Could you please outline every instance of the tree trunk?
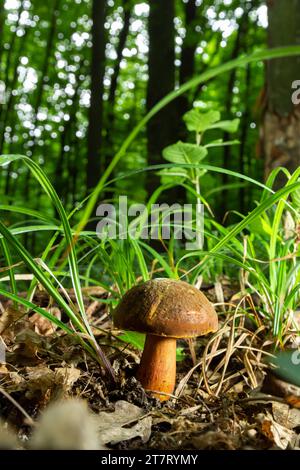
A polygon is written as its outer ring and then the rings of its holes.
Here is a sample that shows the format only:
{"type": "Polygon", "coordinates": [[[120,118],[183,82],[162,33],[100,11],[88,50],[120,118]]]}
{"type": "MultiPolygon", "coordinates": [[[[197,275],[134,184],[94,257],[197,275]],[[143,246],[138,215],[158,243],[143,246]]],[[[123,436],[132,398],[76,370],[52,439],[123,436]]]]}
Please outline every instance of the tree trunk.
{"type": "Polygon", "coordinates": [[[4,8],[4,0],[0,0],[0,63],[2,59],[3,42],[4,24],[5,11],[4,8]]]}
{"type": "MultiPolygon", "coordinates": [[[[289,58],[277,59],[268,62],[266,67],[266,104],[262,128],[262,134],[265,162],[265,177],[277,166],[282,166],[293,172],[300,164],[300,105],[292,103],[292,83],[300,78],[300,56],[289,58]]],[[[268,38],[269,48],[300,44],[300,0],[291,0],[287,2],[283,0],[271,0],[267,1],[269,21],[268,38]]],[[[284,184],[285,178],[282,174],[277,183],[279,187],[284,184]]]]}
{"type": "MultiPolygon", "coordinates": [[[[175,88],[175,70],[174,31],[174,0],[149,0],[150,8],[148,28],[149,32],[149,56],[148,61],[149,71],[149,75],[147,91],[147,109],[149,110],[162,98],[175,88]]],[[[172,102],[161,110],[154,118],[150,120],[147,126],[147,139],[148,161],[149,165],[154,165],[162,162],[162,150],[176,139],[176,127],[177,123],[176,110],[176,105],[172,102]]],[[[159,184],[160,179],[154,172],[147,172],[146,189],[150,195],[159,184]]]]}
{"type": "Polygon", "coordinates": [[[93,22],[92,31],[92,46],[91,69],[91,94],[89,116],[89,120],[87,141],[88,149],[86,174],[87,189],[90,190],[95,187],[100,177],[102,166],[102,147],[103,101],[103,82],[105,66],[105,31],[104,27],[105,17],[105,0],[93,0],[92,5],[92,18],[93,22]]]}
{"type": "MultiPolygon", "coordinates": [[[[184,5],[185,13],[185,24],[186,34],[183,42],[181,54],[181,64],[179,74],[179,78],[180,86],[186,82],[193,77],[194,73],[195,65],[195,54],[197,46],[199,39],[198,34],[195,33],[195,29],[197,14],[197,8],[195,0],[190,0],[184,5]]],[[[179,117],[181,117],[184,113],[188,111],[190,105],[187,93],[179,97],[177,101],[179,117]]]]}
{"type": "MultiPolygon", "coordinates": [[[[11,65],[12,58],[15,52],[15,43],[17,39],[17,35],[15,30],[12,34],[9,50],[7,51],[5,65],[2,72],[0,68],[1,80],[3,80],[5,87],[5,92],[6,100],[7,102],[10,98],[13,88],[10,81],[11,65]]],[[[7,104],[0,107],[0,125],[1,143],[0,154],[3,150],[5,127],[6,123],[5,122],[6,117],[5,116],[8,106],[7,104]]],[[[24,0],[20,5],[18,11],[16,25],[16,30],[19,26],[21,14],[24,10],[24,0]]],[[[13,75],[13,84],[17,76],[17,67],[19,63],[19,52],[18,50],[13,75]]],[[[3,60],[4,54],[1,54],[1,61],[3,60]]],[[[1,41],[3,41],[3,35],[1,35],[1,41]]],[[[3,12],[2,17],[3,19],[3,12]]],[[[3,26],[2,31],[3,33],[3,26]]]]}
{"type": "MultiPolygon", "coordinates": [[[[244,40],[246,35],[248,23],[249,16],[249,11],[245,10],[243,15],[240,20],[239,27],[236,38],[232,53],[232,59],[237,58],[244,46],[244,40]]],[[[225,106],[226,118],[230,119],[232,118],[231,113],[233,94],[233,89],[235,84],[237,71],[235,68],[230,73],[227,85],[227,90],[226,95],[225,106]]],[[[223,167],[230,170],[230,163],[231,149],[229,146],[225,146],[223,152],[223,167]]],[[[227,204],[227,200],[228,190],[225,188],[222,192],[222,200],[221,205],[222,214],[222,218],[228,209],[227,204]]],[[[222,185],[224,186],[228,184],[228,175],[223,173],[222,178],[222,185]]],[[[230,139],[230,134],[224,131],[223,138],[224,142],[230,139]]]]}
{"type": "MultiPolygon", "coordinates": [[[[246,173],[249,177],[249,166],[246,170],[246,155],[245,157],[246,150],[246,146],[250,120],[251,116],[250,104],[249,99],[251,95],[251,67],[249,64],[246,69],[245,85],[244,104],[244,111],[243,116],[241,121],[240,132],[239,160],[239,171],[242,175],[246,173]]],[[[239,191],[240,212],[244,213],[246,207],[245,200],[245,192],[244,187],[241,187],[239,191]]],[[[250,200],[248,205],[251,205],[250,200]]]]}
{"type": "MultiPolygon", "coordinates": [[[[35,95],[35,100],[33,116],[33,129],[37,128],[38,122],[38,113],[42,103],[45,83],[46,82],[49,69],[49,66],[52,55],[53,47],[57,25],[57,18],[59,13],[60,3],[61,0],[55,0],[52,11],[49,30],[47,38],[47,42],[45,52],[40,78],[35,95]]],[[[29,198],[29,195],[31,187],[30,183],[31,179],[31,173],[29,169],[27,171],[24,188],[24,196],[29,198]]],[[[33,143],[31,149],[31,157],[33,159],[36,148],[36,138],[34,134],[31,139],[33,143]]]]}
{"type": "MultiPolygon", "coordinates": [[[[116,95],[121,62],[124,48],[125,47],[129,31],[130,22],[131,14],[131,5],[128,0],[124,0],[123,5],[123,26],[120,32],[119,36],[119,40],[116,51],[116,57],[113,72],[111,77],[111,81],[107,103],[106,121],[105,126],[106,130],[105,147],[105,160],[112,158],[114,154],[113,136],[114,132],[115,116],[115,109],[116,95]]],[[[130,121],[132,122],[132,118],[130,121]]]]}
{"type": "Polygon", "coordinates": [[[111,81],[108,99],[108,115],[110,119],[114,117],[114,111],[113,113],[115,102],[115,98],[117,89],[117,85],[122,57],[123,50],[126,44],[130,23],[131,11],[130,4],[128,0],[124,0],[123,7],[124,12],[123,21],[123,27],[121,31],[119,36],[119,40],[116,52],[117,56],[115,62],[115,66],[111,77],[111,81]]]}
{"type": "MultiPolygon", "coordinates": [[[[67,111],[70,117],[64,126],[64,130],[61,135],[60,151],[57,160],[55,172],[55,187],[57,192],[62,198],[63,194],[66,202],[67,200],[67,191],[70,184],[71,175],[67,171],[68,177],[68,181],[66,181],[65,175],[65,171],[68,162],[71,157],[71,141],[73,141],[73,135],[76,131],[77,112],[79,107],[80,89],[81,83],[80,76],[84,67],[84,58],[82,57],[80,61],[76,77],[76,81],[74,85],[74,94],[72,98],[70,98],[71,103],[67,111]],[[68,142],[70,149],[66,159],[66,154],[65,147],[68,142]]],[[[79,166],[81,161],[76,161],[79,166]]]]}

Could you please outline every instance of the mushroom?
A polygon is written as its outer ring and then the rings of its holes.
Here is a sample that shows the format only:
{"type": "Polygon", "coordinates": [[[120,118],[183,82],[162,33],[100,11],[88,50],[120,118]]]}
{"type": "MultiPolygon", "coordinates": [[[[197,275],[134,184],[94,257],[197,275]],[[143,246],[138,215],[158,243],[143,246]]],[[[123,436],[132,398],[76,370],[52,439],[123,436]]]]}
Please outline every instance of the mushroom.
{"type": "Polygon", "coordinates": [[[218,325],[218,319],[214,308],[202,292],[185,282],[169,279],[162,279],[158,278],[131,288],[124,296],[114,312],[114,323],[116,327],[127,330],[145,333],[146,337],[144,349],[138,370],[137,377],[144,389],[162,401],[169,399],[174,390],[176,377],[176,339],[185,338],[191,338],[217,331],[218,325]]]}

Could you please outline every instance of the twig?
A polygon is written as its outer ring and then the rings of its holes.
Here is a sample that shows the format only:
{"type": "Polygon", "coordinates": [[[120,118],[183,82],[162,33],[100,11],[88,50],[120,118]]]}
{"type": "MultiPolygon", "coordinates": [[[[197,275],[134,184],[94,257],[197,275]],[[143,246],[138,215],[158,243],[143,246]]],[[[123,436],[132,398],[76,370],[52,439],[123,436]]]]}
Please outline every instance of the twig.
{"type": "Polygon", "coordinates": [[[18,408],[21,413],[26,417],[27,421],[30,426],[34,426],[35,424],[34,420],[33,420],[19,403],[12,397],[1,387],[0,388],[0,392],[17,408],[18,408]]]}

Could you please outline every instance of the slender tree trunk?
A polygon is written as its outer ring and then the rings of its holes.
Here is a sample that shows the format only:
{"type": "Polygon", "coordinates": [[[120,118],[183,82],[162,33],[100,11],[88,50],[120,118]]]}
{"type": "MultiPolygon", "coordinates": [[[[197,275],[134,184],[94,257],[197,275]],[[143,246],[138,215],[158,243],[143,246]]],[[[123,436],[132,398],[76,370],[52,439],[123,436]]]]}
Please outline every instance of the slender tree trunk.
{"type": "MultiPolygon", "coordinates": [[[[249,11],[245,11],[240,21],[239,28],[237,32],[236,40],[233,48],[232,55],[232,59],[236,58],[240,53],[243,47],[243,42],[247,29],[249,11]]],[[[233,90],[236,79],[236,69],[233,69],[229,75],[229,79],[227,85],[226,97],[225,102],[225,111],[226,115],[230,118],[232,103],[233,94],[233,90]]],[[[223,167],[229,169],[231,164],[229,163],[231,152],[231,148],[225,145],[223,153],[223,167]]],[[[225,189],[222,193],[222,201],[221,205],[222,209],[222,215],[223,217],[227,210],[227,195],[228,191],[225,189]]],[[[228,175],[223,174],[222,179],[222,184],[225,185],[228,183],[228,175]]],[[[229,140],[230,136],[226,131],[223,135],[223,140],[225,141],[229,140]]]]}
{"type": "MultiPolygon", "coordinates": [[[[76,126],[76,122],[77,120],[76,115],[78,110],[80,94],[80,76],[82,72],[84,64],[84,59],[82,56],[78,69],[76,80],[74,87],[74,94],[71,100],[72,102],[68,108],[69,120],[65,124],[63,133],[61,135],[61,139],[60,152],[58,156],[57,161],[55,172],[55,188],[59,195],[64,194],[66,196],[65,192],[70,186],[69,182],[66,182],[64,178],[64,170],[66,166],[66,154],[65,147],[67,144],[67,142],[71,148],[72,134],[72,132],[76,126]]],[[[71,178],[71,175],[68,175],[69,179],[71,178]]],[[[78,166],[81,162],[77,162],[78,166]]],[[[69,155],[71,151],[70,147],[69,155]]],[[[68,155],[68,159],[71,157],[68,155]]]]}
{"type": "MultiPolygon", "coordinates": [[[[193,77],[195,66],[195,56],[196,50],[199,40],[198,34],[196,34],[195,29],[197,17],[197,8],[195,0],[189,0],[184,4],[185,14],[185,24],[186,34],[183,42],[181,56],[181,64],[179,72],[179,83],[182,84],[186,82],[193,77]]],[[[179,97],[177,101],[177,105],[179,117],[183,115],[189,109],[190,103],[187,93],[179,97]]]]}
{"type": "Polygon", "coordinates": [[[118,46],[117,46],[115,63],[113,73],[111,77],[111,81],[107,103],[106,121],[105,125],[106,129],[105,148],[105,154],[106,160],[113,157],[114,152],[113,139],[115,119],[115,105],[117,88],[120,70],[120,66],[122,58],[124,47],[125,47],[129,31],[130,22],[131,14],[131,6],[129,0],[124,0],[123,5],[123,26],[120,32],[118,46]]]}
{"type": "MultiPolygon", "coordinates": [[[[300,78],[300,56],[280,59],[269,61],[266,67],[266,105],[263,122],[262,133],[265,161],[265,177],[277,166],[283,166],[292,172],[300,165],[300,106],[292,103],[292,83],[300,78]]],[[[269,48],[300,44],[300,0],[291,0],[287,2],[283,0],[267,1],[269,21],[268,38],[269,48]]],[[[283,186],[285,179],[282,175],[278,180],[278,186],[283,186]]]]}
{"type": "Polygon", "coordinates": [[[111,77],[111,81],[108,99],[108,114],[111,123],[111,120],[114,116],[114,109],[116,93],[117,89],[117,85],[122,57],[123,50],[126,44],[127,39],[129,31],[130,22],[131,14],[130,2],[128,0],[124,0],[123,7],[124,12],[123,21],[123,27],[119,35],[119,41],[116,52],[117,56],[115,61],[115,65],[113,73],[111,77]]]}
{"type": "MultiPolygon", "coordinates": [[[[11,63],[14,52],[17,35],[15,31],[12,35],[9,49],[6,54],[6,59],[4,71],[3,79],[5,86],[5,94],[7,98],[9,92],[9,99],[10,99],[13,88],[10,82],[11,63]]],[[[1,141],[0,154],[3,150],[3,146],[5,127],[5,115],[8,107],[8,103],[5,105],[0,107],[0,127],[1,141]]],[[[22,1],[18,10],[18,14],[16,24],[16,30],[19,26],[21,13],[22,13],[24,9],[24,1],[22,1]]],[[[19,53],[17,53],[12,82],[14,83],[17,76],[17,68],[19,61],[19,53]]],[[[2,61],[2,54],[1,59],[2,61]]],[[[2,80],[2,74],[1,77],[2,80]]]]}
{"type": "Polygon", "coordinates": [[[3,45],[3,41],[4,23],[5,13],[4,4],[4,0],[0,0],[0,64],[2,59],[3,45]]]}
{"type": "MultiPolygon", "coordinates": [[[[10,86],[9,97],[4,111],[3,118],[2,122],[3,128],[0,139],[0,154],[3,153],[4,146],[5,142],[5,129],[9,123],[12,130],[12,134],[14,133],[15,125],[18,119],[14,108],[15,98],[12,92],[16,88],[17,84],[18,74],[18,68],[21,51],[24,48],[28,32],[26,29],[25,35],[22,37],[22,41],[19,46],[16,57],[16,62],[14,68],[14,72],[10,86]]],[[[10,195],[11,176],[10,175],[14,166],[12,162],[7,168],[6,178],[5,183],[5,195],[8,196],[10,195]]],[[[12,144],[10,144],[6,150],[9,153],[13,153],[12,144]]]]}
{"type": "MultiPolygon", "coordinates": [[[[25,34],[19,39],[17,44],[18,48],[14,51],[16,44],[15,40],[17,36],[16,32],[14,33],[9,51],[8,52],[6,63],[5,76],[4,80],[6,91],[6,97],[7,101],[1,109],[0,118],[0,125],[1,129],[0,136],[0,154],[4,152],[4,150],[8,153],[13,153],[14,151],[12,142],[7,146],[5,146],[5,131],[8,124],[10,124],[12,136],[14,133],[15,125],[18,120],[14,105],[16,97],[14,96],[13,92],[17,86],[18,74],[18,68],[22,51],[26,44],[29,32],[29,28],[25,26],[25,34]],[[15,63],[14,61],[11,77],[11,65],[13,54],[15,51],[15,63]]],[[[4,195],[10,196],[11,174],[14,166],[12,162],[6,169],[6,176],[4,184],[4,195]]],[[[24,10],[24,2],[22,2],[18,11],[17,28],[19,26],[21,14],[24,10]]]]}
{"type": "MultiPolygon", "coordinates": [[[[41,75],[36,92],[35,97],[35,101],[33,115],[33,128],[37,127],[38,121],[38,115],[39,109],[42,103],[45,81],[48,73],[49,67],[55,36],[57,24],[57,19],[59,11],[60,4],[60,0],[55,0],[52,11],[47,41],[43,63],[41,71],[41,75]]],[[[29,198],[31,174],[29,170],[28,170],[26,175],[24,189],[27,200],[29,198]]],[[[36,147],[36,138],[34,135],[32,138],[33,144],[31,148],[31,158],[33,158],[36,147]]]]}
{"type": "Polygon", "coordinates": [[[117,57],[116,57],[114,70],[112,75],[107,103],[107,135],[106,142],[108,146],[112,144],[113,124],[114,124],[115,116],[114,110],[115,106],[117,88],[120,71],[120,67],[124,48],[125,47],[129,31],[130,20],[131,16],[131,11],[130,4],[128,0],[124,0],[123,7],[124,12],[123,21],[123,27],[120,33],[119,38],[119,42],[117,48],[117,57]]]}
{"type": "MultiPolygon", "coordinates": [[[[247,139],[249,126],[250,116],[250,106],[249,99],[251,92],[251,67],[252,66],[248,65],[246,71],[245,95],[244,98],[244,111],[241,125],[240,134],[239,159],[239,171],[241,174],[245,174],[249,175],[249,168],[247,168],[247,174],[245,171],[245,162],[246,164],[245,156],[247,139]]],[[[241,187],[239,193],[240,209],[241,213],[244,213],[245,207],[245,194],[244,187],[241,187]]]]}
{"type": "Polygon", "coordinates": [[[78,162],[81,161],[80,144],[76,136],[75,130],[73,134],[72,145],[73,150],[72,155],[72,168],[70,176],[71,180],[70,183],[71,187],[71,191],[72,198],[71,202],[73,209],[75,205],[79,200],[82,200],[83,194],[81,195],[78,189],[77,182],[78,184],[78,174],[80,175],[78,162]]]}
{"type": "Polygon", "coordinates": [[[106,4],[105,0],[93,0],[92,5],[92,18],[93,22],[92,31],[92,44],[91,71],[91,94],[89,114],[89,120],[87,142],[88,149],[86,173],[86,179],[88,192],[95,187],[100,177],[100,173],[103,168],[103,156],[102,147],[103,141],[102,137],[103,115],[103,82],[105,67],[105,28],[104,28],[106,4]]]}
{"type": "Polygon", "coordinates": [[[45,52],[44,60],[43,65],[41,71],[41,78],[39,82],[36,94],[36,99],[34,113],[35,120],[33,125],[36,125],[37,121],[37,115],[42,102],[44,87],[46,78],[48,73],[50,60],[52,53],[53,46],[55,38],[56,31],[57,25],[57,19],[59,14],[60,4],[60,0],[55,0],[53,8],[50,22],[50,26],[45,52]]]}
{"type": "MultiPolygon", "coordinates": [[[[174,0],[150,0],[150,10],[148,27],[149,31],[149,56],[148,60],[149,70],[149,75],[147,91],[147,109],[149,110],[162,98],[175,88],[175,74],[174,29],[174,0]]],[[[176,137],[177,119],[176,114],[176,105],[172,102],[161,110],[154,118],[150,120],[147,126],[148,158],[149,165],[153,165],[161,163],[162,159],[161,155],[164,148],[173,142],[176,137]]],[[[149,195],[159,185],[160,179],[154,172],[147,172],[146,187],[149,195]]]]}

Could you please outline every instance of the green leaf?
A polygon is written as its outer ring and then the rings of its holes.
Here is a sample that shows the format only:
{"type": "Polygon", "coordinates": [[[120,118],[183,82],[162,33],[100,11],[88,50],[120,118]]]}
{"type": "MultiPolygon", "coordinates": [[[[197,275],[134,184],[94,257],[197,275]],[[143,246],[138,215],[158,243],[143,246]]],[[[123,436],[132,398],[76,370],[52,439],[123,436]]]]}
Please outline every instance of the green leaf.
{"type": "Polygon", "coordinates": [[[271,236],[272,234],[272,226],[262,217],[260,217],[250,224],[249,225],[249,226],[251,233],[263,235],[267,235],[271,236]]]}
{"type": "Polygon", "coordinates": [[[172,183],[177,184],[183,181],[188,177],[187,169],[175,167],[173,168],[167,168],[162,170],[158,172],[158,175],[161,176],[161,180],[162,184],[167,184],[172,183]]]}
{"type": "Polygon", "coordinates": [[[145,341],[145,334],[129,331],[125,331],[125,332],[118,336],[118,339],[126,343],[128,343],[135,347],[135,348],[139,350],[143,350],[145,341]]]}
{"type": "Polygon", "coordinates": [[[186,353],[184,352],[184,348],[180,347],[177,347],[176,352],[176,361],[179,362],[183,361],[186,357],[186,353]]]}
{"type": "Polygon", "coordinates": [[[229,133],[233,133],[237,132],[240,123],[240,119],[236,118],[238,119],[222,121],[216,123],[211,126],[210,125],[210,129],[219,129],[224,130],[224,131],[229,133]]]}
{"type": "Polygon", "coordinates": [[[187,112],[183,117],[183,121],[184,120],[189,131],[194,131],[198,133],[202,133],[208,129],[212,127],[213,124],[220,120],[220,112],[212,110],[204,113],[197,109],[193,109],[187,112]]]}
{"type": "Polygon", "coordinates": [[[199,146],[195,144],[190,144],[179,141],[176,144],[169,146],[163,150],[163,156],[166,160],[177,164],[184,163],[188,163],[193,164],[198,163],[205,158],[208,152],[206,148],[202,146],[199,146]]]}
{"type": "Polygon", "coordinates": [[[298,350],[288,351],[278,353],[275,358],[270,359],[270,362],[276,366],[275,374],[282,379],[297,386],[300,386],[300,354],[298,350]]]}
{"type": "Polygon", "coordinates": [[[205,148],[209,149],[207,148],[221,147],[233,145],[237,145],[241,143],[240,142],[239,140],[233,140],[224,142],[222,139],[218,139],[218,140],[213,141],[208,144],[205,145],[205,148]]]}
{"type": "Polygon", "coordinates": [[[298,211],[300,208],[300,189],[298,190],[297,190],[293,193],[291,199],[292,197],[292,201],[294,206],[298,211]]]}
{"type": "Polygon", "coordinates": [[[206,169],[202,169],[196,168],[196,175],[199,177],[201,177],[208,172],[207,171],[206,169]]]}

